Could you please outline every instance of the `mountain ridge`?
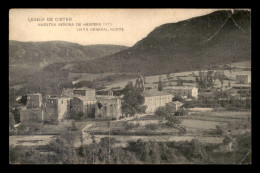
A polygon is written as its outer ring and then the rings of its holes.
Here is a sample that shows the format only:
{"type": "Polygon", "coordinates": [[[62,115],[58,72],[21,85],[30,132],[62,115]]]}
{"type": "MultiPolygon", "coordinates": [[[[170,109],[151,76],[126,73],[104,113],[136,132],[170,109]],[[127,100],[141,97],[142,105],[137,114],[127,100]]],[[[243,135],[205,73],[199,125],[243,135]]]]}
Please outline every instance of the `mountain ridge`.
{"type": "Polygon", "coordinates": [[[73,42],[54,40],[56,41],[24,42],[13,40],[9,40],[9,63],[11,66],[16,64],[21,65],[28,65],[28,66],[32,65],[41,66],[43,67],[50,64],[61,62],[69,62],[87,60],[99,58],[128,48],[127,46],[107,44],[82,45],[78,43],[73,43],[73,42]]]}
{"type": "Polygon", "coordinates": [[[75,64],[76,71],[89,72],[95,73],[102,72],[136,72],[145,75],[168,73],[189,70],[197,70],[210,67],[211,65],[242,61],[251,59],[251,15],[249,11],[239,10],[235,10],[233,14],[230,10],[220,10],[206,15],[193,18],[175,23],[168,23],[157,27],[144,38],[131,47],[111,55],[106,56],[99,59],[86,61],[85,63],[75,64]],[[241,31],[242,26],[246,32],[241,31]],[[215,33],[216,35],[212,37],[215,33]]]}

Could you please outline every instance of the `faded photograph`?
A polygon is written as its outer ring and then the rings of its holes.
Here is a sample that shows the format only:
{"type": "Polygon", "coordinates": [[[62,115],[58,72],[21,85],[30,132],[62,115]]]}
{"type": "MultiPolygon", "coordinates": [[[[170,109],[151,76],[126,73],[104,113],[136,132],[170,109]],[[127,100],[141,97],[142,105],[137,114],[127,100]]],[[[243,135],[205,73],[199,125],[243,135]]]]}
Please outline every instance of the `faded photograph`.
{"type": "Polygon", "coordinates": [[[113,164],[118,165],[133,164],[224,164],[247,165],[252,163],[251,130],[251,9],[246,9],[10,9],[9,14],[9,164],[113,164]]]}

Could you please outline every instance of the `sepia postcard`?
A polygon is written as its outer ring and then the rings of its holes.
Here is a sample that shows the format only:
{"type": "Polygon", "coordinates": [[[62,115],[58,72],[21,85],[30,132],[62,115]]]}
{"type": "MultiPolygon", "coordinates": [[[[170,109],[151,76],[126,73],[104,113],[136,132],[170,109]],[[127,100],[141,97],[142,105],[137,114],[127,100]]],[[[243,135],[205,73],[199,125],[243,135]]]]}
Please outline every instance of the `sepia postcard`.
{"type": "Polygon", "coordinates": [[[247,165],[252,163],[251,130],[251,9],[175,9],[171,8],[159,9],[52,9],[17,9],[9,10],[9,164],[111,164],[115,165],[140,164],[218,164],[247,165]]]}

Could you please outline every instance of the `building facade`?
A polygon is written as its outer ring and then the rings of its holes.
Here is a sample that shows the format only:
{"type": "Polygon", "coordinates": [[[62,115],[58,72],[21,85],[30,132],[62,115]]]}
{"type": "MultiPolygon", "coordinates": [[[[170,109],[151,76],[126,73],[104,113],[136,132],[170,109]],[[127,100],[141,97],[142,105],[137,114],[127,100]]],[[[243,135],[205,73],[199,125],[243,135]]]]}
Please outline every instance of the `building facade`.
{"type": "Polygon", "coordinates": [[[44,117],[44,121],[47,123],[53,124],[57,124],[61,122],[65,119],[69,117],[69,110],[70,102],[70,98],[66,97],[49,97],[51,98],[47,98],[44,104],[44,108],[45,112],[44,117]]]}
{"type": "Polygon", "coordinates": [[[172,110],[173,113],[182,111],[182,109],[183,103],[178,101],[173,102],[167,103],[167,107],[168,106],[173,109],[172,110]]]}
{"type": "Polygon", "coordinates": [[[146,83],[148,84],[144,84],[145,91],[158,91],[158,84],[156,83],[146,83]]]}
{"type": "Polygon", "coordinates": [[[95,90],[96,89],[86,88],[88,87],[84,87],[82,88],[66,89],[63,90],[61,96],[64,97],[69,97],[71,98],[76,97],[80,97],[86,100],[86,99],[91,100],[91,99],[94,100],[96,95],[95,90]]]}
{"type": "Polygon", "coordinates": [[[193,97],[197,99],[198,97],[198,88],[190,86],[166,86],[168,87],[164,87],[163,90],[164,91],[168,93],[174,95],[172,96],[176,96],[184,98],[189,98],[193,97]]]}
{"type": "Polygon", "coordinates": [[[249,76],[250,75],[236,75],[236,83],[243,84],[247,84],[251,82],[251,80],[249,76]]]}
{"type": "Polygon", "coordinates": [[[161,91],[148,91],[150,92],[146,92],[143,94],[145,99],[144,105],[146,105],[147,106],[146,113],[151,113],[155,112],[158,107],[164,106],[168,103],[172,101],[172,95],[168,93],[161,91]]]}
{"type": "Polygon", "coordinates": [[[98,96],[96,97],[97,101],[95,105],[95,119],[119,119],[120,116],[122,116],[122,110],[121,97],[113,96],[98,96]]]}
{"type": "Polygon", "coordinates": [[[88,116],[93,113],[94,114],[95,105],[96,101],[96,93],[95,89],[92,89],[85,87],[81,88],[77,88],[64,90],[62,93],[62,96],[65,97],[65,96],[71,98],[70,102],[70,106],[69,110],[71,118],[72,117],[74,117],[82,113],[85,115],[83,116],[88,116]]]}
{"type": "Polygon", "coordinates": [[[84,114],[82,115],[86,117],[88,116],[93,113],[94,113],[95,106],[96,100],[96,98],[89,100],[84,97],[75,97],[70,100],[70,115],[71,117],[75,117],[80,114],[84,114]]]}

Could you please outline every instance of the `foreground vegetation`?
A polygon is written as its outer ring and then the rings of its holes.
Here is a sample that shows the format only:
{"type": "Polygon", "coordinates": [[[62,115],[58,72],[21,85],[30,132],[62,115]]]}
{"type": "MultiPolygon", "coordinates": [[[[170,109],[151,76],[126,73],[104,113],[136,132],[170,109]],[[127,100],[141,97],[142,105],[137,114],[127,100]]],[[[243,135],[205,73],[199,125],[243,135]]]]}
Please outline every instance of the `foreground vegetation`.
{"type": "Polygon", "coordinates": [[[179,142],[167,142],[145,141],[139,139],[135,142],[129,142],[128,147],[116,147],[115,145],[120,142],[113,138],[109,139],[108,137],[101,138],[100,142],[97,143],[94,136],[92,136],[92,143],[88,145],[83,145],[78,148],[74,148],[74,140],[75,140],[73,132],[69,133],[65,133],[49,144],[48,146],[32,148],[21,146],[15,146],[17,147],[10,146],[9,151],[9,157],[10,163],[43,164],[53,164],[57,163],[68,164],[101,164],[105,163],[118,164],[176,164],[195,164],[193,163],[202,164],[208,163],[211,164],[247,164],[251,163],[251,135],[247,133],[237,136],[237,144],[235,150],[228,152],[222,152],[218,150],[219,144],[208,144],[202,143],[196,140],[179,142]]]}

